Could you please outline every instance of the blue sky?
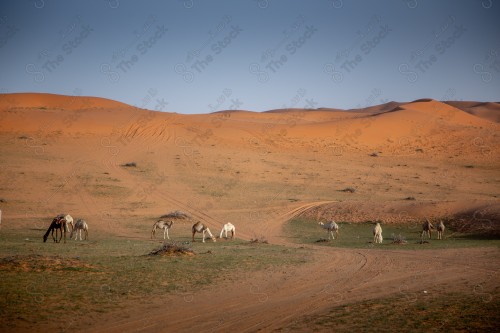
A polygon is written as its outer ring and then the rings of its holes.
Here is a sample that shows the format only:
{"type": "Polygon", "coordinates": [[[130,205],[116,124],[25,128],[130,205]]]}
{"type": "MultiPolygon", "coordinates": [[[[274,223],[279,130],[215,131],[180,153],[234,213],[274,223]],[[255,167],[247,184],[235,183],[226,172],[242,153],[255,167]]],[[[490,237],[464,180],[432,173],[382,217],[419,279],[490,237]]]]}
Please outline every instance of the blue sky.
{"type": "Polygon", "coordinates": [[[406,101],[427,97],[443,100],[500,101],[500,1],[464,0],[437,1],[433,0],[352,1],[344,0],[191,0],[153,1],[99,0],[87,1],[55,0],[1,0],[0,8],[0,92],[45,92],[72,95],[99,96],[150,109],[182,113],[204,113],[227,109],[243,109],[256,111],[292,107],[328,107],[349,109],[383,103],[391,100],[406,101]]]}

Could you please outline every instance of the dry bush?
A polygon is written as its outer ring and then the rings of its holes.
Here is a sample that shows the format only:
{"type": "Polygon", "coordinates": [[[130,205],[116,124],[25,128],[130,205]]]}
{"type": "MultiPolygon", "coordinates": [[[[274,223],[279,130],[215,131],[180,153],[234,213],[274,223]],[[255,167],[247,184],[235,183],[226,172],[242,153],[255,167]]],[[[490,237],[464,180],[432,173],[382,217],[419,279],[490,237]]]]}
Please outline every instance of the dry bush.
{"type": "Polygon", "coordinates": [[[260,235],[262,236],[254,236],[250,241],[250,243],[259,243],[268,244],[268,240],[264,237],[266,236],[260,235]]]}
{"type": "Polygon", "coordinates": [[[347,187],[339,191],[344,192],[355,193],[356,191],[357,190],[353,187],[347,187]]]}
{"type": "Polygon", "coordinates": [[[159,217],[167,219],[169,218],[184,219],[190,219],[191,217],[190,215],[179,210],[177,210],[161,216],[159,217]]]}
{"type": "Polygon", "coordinates": [[[192,250],[188,247],[177,243],[165,242],[159,249],[154,250],[148,254],[151,255],[193,255],[195,254],[193,250],[192,250]]]}
{"type": "Polygon", "coordinates": [[[407,244],[406,238],[402,235],[401,234],[395,235],[394,232],[391,236],[393,240],[392,243],[395,244],[407,244]]]}
{"type": "Polygon", "coordinates": [[[329,239],[321,238],[315,242],[318,243],[330,242],[330,240],[329,239]]]}

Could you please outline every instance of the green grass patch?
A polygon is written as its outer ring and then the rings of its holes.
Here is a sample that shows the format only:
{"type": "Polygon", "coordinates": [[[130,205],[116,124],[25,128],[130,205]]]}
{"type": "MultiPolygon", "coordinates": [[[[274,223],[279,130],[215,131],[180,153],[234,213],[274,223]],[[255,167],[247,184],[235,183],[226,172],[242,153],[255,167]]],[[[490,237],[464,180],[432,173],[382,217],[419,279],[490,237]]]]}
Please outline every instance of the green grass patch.
{"type": "Polygon", "coordinates": [[[500,318],[500,301],[498,297],[484,299],[476,295],[454,293],[436,296],[429,296],[410,302],[405,299],[391,298],[359,302],[332,308],[326,313],[322,315],[311,315],[303,317],[293,322],[288,327],[276,331],[297,332],[301,331],[314,332],[496,332],[500,318]]]}
{"type": "Polygon", "coordinates": [[[67,239],[67,243],[53,243],[50,238],[46,243],[41,242],[43,231],[33,230],[12,231],[3,229],[0,235],[0,274],[2,280],[0,287],[0,331],[13,330],[33,325],[55,318],[70,318],[81,315],[84,309],[90,319],[95,314],[117,309],[128,301],[142,301],[152,296],[165,296],[171,294],[193,294],[200,288],[222,280],[235,281],[241,272],[267,269],[272,266],[296,265],[302,263],[307,250],[303,249],[289,249],[282,246],[263,244],[252,244],[241,240],[229,241],[188,243],[189,237],[175,239],[180,243],[186,243],[196,254],[192,256],[152,256],[148,254],[162,245],[164,240],[128,239],[110,235],[93,235],[90,241],[76,241],[67,239]]]}
{"type": "Polygon", "coordinates": [[[316,220],[305,218],[294,218],[285,225],[285,232],[291,241],[301,244],[316,244],[324,246],[329,246],[347,248],[369,248],[392,249],[408,249],[412,250],[423,249],[461,248],[468,247],[489,247],[491,246],[500,247],[500,238],[486,235],[479,235],[459,233],[452,230],[447,229],[442,240],[437,240],[437,233],[433,232],[431,240],[424,238],[424,243],[420,244],[421,238],[421,224],[382,224],[384,240],[382,244],[373,244],[373,231],[374,223],[370,222],[360,223],[347,223],[337,222],[339,225],[339,236],[337,239],[328,241],[320,241],[328,238],[327,231],[317,224],[316,220]],[[392,239],[400,237],[406,240],[407,244],[394,244],[392,239]]]}

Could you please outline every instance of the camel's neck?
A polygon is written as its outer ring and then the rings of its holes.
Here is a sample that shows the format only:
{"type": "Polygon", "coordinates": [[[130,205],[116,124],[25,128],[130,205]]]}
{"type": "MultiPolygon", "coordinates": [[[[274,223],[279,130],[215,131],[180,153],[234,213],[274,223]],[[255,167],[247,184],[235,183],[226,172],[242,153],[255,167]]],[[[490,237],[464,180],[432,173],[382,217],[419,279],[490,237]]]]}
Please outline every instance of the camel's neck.
{"type": "Polygon", "coordinates": [[[49,234],[52,229],[54,229],[53,225],[49,226],[49,227],[47,231],[44,236],[45,238],[48,237],[49,234]]]}

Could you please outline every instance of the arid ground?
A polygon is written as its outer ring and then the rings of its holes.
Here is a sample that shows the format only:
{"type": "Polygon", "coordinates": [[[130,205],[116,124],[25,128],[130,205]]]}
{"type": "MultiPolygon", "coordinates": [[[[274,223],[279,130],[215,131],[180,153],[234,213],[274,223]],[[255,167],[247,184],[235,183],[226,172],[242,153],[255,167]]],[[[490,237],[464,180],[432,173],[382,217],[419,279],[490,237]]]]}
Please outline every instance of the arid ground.
{"type": "Polygon", "coordinates": [[[379,331],[494,331],[500,318],[500,103],[417,101],[406,103],[394,102],[358,110],[294,109],[265,112],[233,111],[195,115],[147,111],[105,99],[41,94],[0,94],[0,279],[0,332],[44,331],[129,332],[379,331]],[[147,256],[163,243],[162,231],[151,241],[151,226],[161,215],[177,210],[191,214],[192,220],[177,221],[170,231],[171,240],[191,248],[195,255],[147,256]],[[53,217],[64,211],[89,223],[89,241],[45,242],[41,240],[53,217]],[[200,241],[191,244],[190,228],[193,220],[201,220],[218,236],[224,222],[236,224],[236,240],[200,241]],[[421,224],[426,219],[446,221],[445,239],[420,240],[421,224]],[[328,235],[317,223],[332,219],[340,224],[339,239],[321,242],[328,235]],[[372,244],[372,230],[374,221],[382,222],[384,244],[372,244]],[[393,244],[396,237],[407,244],[393,244]]]}

